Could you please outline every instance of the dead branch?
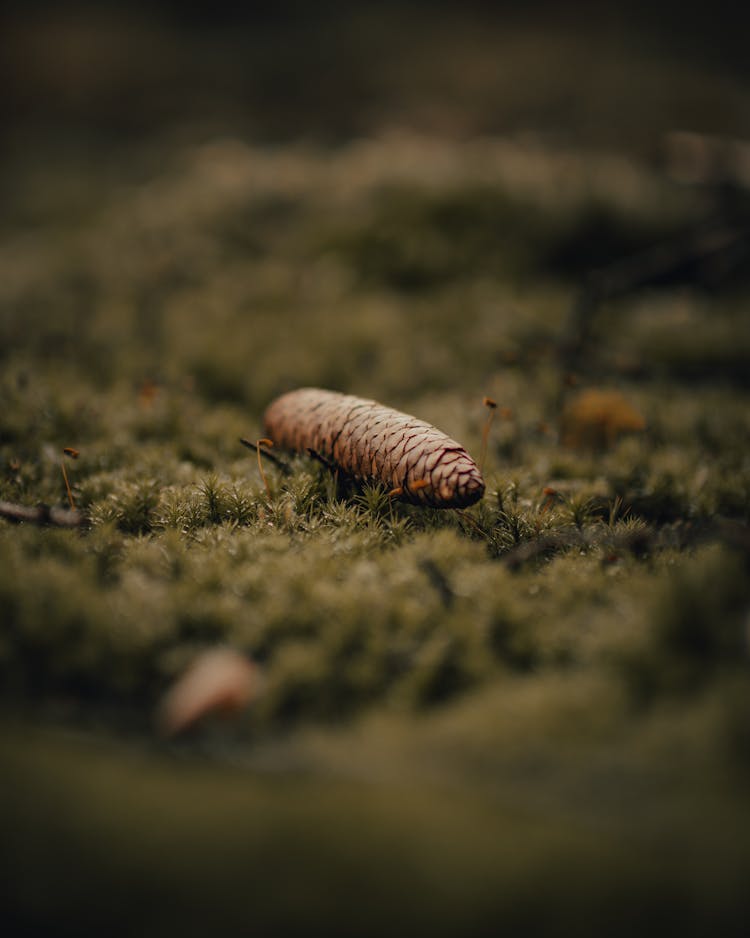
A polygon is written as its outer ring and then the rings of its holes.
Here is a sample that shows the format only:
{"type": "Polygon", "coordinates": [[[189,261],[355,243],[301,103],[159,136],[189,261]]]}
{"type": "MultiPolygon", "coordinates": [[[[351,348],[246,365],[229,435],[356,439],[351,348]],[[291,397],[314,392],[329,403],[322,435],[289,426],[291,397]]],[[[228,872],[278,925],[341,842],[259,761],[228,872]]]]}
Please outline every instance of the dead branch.
{"type": "Polygon", "coordinates": [[[43,504],[36,507],[24,506],[0,500],[0,516],[14,523],[28,523],[43,526],[51,526],[65,528],[74,528],[84,526],[89,519],[81,512],[74,509],[64,509],[56,507],[50,507],[43,504]]]}
{"type": "Polygon", "coordinates": [[[256,443],[240,437],[239,442],[248,448],[256,452],[260,450],[260,454],[279,468],[282,473],[287,476],[291,474],[291,468],[288,463],[263,447],[259,447],[256,443]]]}
{"type": "Polygon", "coordinates": [[[513,548],[501,558],[505,565],[512,570],[517,570],[529,561],[546,558],[564,549],[584,545],[584,539],[576,532],[570,532],[565,534],[560,533],[544,535],[530,541],[526,541],[513,548]]]}
{"type": "Polygon", "coordinates": [[[306,451],[311,458],[322,465],[330,472],[335,475],[338,468],[335,463],[328,459],[309,446],[306,451]]]}
{"type": "Polygon", "coordinates": [[[576,372],[590,344],[595,315],[602,304],[646,287],[682,280],[689,282],[712,281],[718,279],[745,263],[750,253],[750,223],[746,217],[733,221],[709,222],[679,238],[655,244],[644,250],[617,260],[590,273],[571,309],[566,330],[559,348],[561,363],[565,372],[576,372]]]}

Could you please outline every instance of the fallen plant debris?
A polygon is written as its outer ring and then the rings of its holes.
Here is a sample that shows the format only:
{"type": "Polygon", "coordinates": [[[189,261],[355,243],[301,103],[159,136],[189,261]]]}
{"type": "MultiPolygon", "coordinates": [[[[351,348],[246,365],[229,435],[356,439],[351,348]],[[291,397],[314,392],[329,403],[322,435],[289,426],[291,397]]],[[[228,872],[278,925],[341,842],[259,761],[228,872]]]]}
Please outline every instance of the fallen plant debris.
{"type": "MultiPolygon", "coordinates": [[[[67,496],[71,511],[75,511],[76,507],[74,497],[70,485],[64,459],[60,463],[67,496]]],[[[65,447],[63,450],[63,457],[67,456],[73,459],[78,459],[80,454],[79,451],[71,447],[65,447]]]]}
{"type": "Polygon", "coordinates": [[[616,390],[603,388],[587,388],[573,394],[564,402],[560,419],[560,437],[563,445],[575,448],[589,448],[601,450],[611,447],[625,433],[644,431],[646,425],[643,417],[628,401],[623,394],[616,390]]]}
{"type": "Polygon", "coordinates": [[[269,436],[281,446],[299,452],[313,450],[358,481],[376,481],[386,486],[392,494],[412,503],[440,508],[459,508],[473,504],[483,497],[485,487],[480,471],[466,451],[445,434],[423,421],[369,400],[316,388],[306,388],[286,393],[270,404],[264,415],[264,426],[269,436]]]}
{"type": "Polygon", "coordinates": [[[262,440],[254,442],[240,437],[239,443],[256,452],[261,456],[271,462],[281,470],[286,475],[291,474],[291,469],[288,463],[272,452],[269,451],[264,445],[268,441],[262,440]]]}
{"type": "Polygon", "coordinates": [[[232,649],[220,648],[203,652],[167,692],[159,705],[157,716],[157,728],[162,735],[169,737],[178,736],[214,714],[224,718],[236,716],[248,707],[258,694],[260,681],[258,669],[247,657],[232,649]]]}
{"type": "Polygon", "coordinates": [[[73,528],[84,526],[88,520],[85,514],[75,509],[65,509],[55,506],[39,505],[35,507],[25,506],[4,501],[0,501],[0,517],[16,523],[27,523],[42,526],[48,525],[56,527],[73,528]]]}

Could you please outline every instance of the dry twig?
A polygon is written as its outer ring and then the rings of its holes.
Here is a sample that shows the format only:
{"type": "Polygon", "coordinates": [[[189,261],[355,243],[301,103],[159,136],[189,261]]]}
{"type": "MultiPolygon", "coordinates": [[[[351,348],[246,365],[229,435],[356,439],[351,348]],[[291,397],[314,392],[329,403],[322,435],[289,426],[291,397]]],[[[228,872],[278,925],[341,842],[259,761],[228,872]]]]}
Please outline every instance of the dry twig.
{"type": "Polygon", "coordinates": [[[24,506],[0,500],[0,516],[14,523],[28,523],[43,526],[52,526],[66,528],[72,528],[84,526],[88,520],[85,514],[75,509],[65,509],[43,505],[35,507],[24,506]]]}
{"type": "MultiPolygon", "coordinates": [[[[250,449],[260,453],[260,455],[267,459],[281,470],[283,474],[287,476],[291,474],[291,468],[288,463],[273,453],[264,448],[257,443],[240,437],[239,442],[250,449]]],[[[262,443],[264,441],[258,441],[262,443]]]]}

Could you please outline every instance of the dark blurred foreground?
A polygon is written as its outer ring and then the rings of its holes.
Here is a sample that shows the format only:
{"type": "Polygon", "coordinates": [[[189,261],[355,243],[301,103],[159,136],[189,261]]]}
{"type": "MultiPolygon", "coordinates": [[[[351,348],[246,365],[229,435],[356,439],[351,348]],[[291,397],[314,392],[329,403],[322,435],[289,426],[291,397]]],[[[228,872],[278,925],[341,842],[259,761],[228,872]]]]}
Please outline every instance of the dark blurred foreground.
{"type": "Polygon", "coordinates": [[[660,934],[744,936],[749,908],[743,885],[748,865],[748,814],[713,815],[711,829],[703,823],[701,794],[666,789],[655,802],[652,791],[629,832],[607,815],[617,811],[617,787],[628,803],[633,782],[614,754],[595,784],[616,795],[603,815],[587,808],[583,822],[575,802],[599,802],[599,792],[570,789],[559,803],[539,802],[512,788],[472,794],[431,784],[415,787],[385,782],[351,782],[286,774],[285,778],[237,769],[220,774],[206,765],[147,757],[136,747],[67,736],[5,729],[2,744],[2,820],[6,934],[204,935],[208,933],[312,934],[379,936],[397,929],[411,934],[488,936],[506,932],[560,935],[613,935],[660,934]],[[691,817],[703,832],[699,842],[690,828],[691,817]]]}

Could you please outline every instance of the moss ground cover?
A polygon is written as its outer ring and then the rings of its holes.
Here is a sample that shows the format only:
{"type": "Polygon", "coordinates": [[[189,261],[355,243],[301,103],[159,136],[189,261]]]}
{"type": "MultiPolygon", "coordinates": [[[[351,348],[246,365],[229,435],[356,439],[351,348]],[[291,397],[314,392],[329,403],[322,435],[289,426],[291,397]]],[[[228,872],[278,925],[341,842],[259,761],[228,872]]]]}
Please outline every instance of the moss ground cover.
{"type": "Polygon", "coordinates": [[[575,298],[590,270],[674,240],[718,211],[712,187],[686,185],[648,157],[533,137],[391,132],[374,125],[368,137],[320,143],[258,143],[246,135],[185,133],[128,143],[130,157],[104,146],[95,173],[80,155],[4,161],[17,196],[0,230],[0,502],[67,507],[70,494],[87,523],[71,531],[0,520],[1,815],[10,923],[19,929],[59,922],[146,934],[256,925],[263,934],[325,928],[329,934],[382,934],[398,920],[406,932],[486,934],[532,927],[625,935],[644,928],[741,935],[750,858],[750,687],[748,281],[743,265],[686,272],[605,298],[594,310],[586,347],[572,376],[564,358],[575,298]],[[471,509],[441,512],[402,505],[377,486],[356,486],[303,456],[289,457],[290,474],[258,461],[238,440],[260,436],[262,411],[276,394],[305,384],[369,396],[430,421],[480,455],[486,430],[485,395],[498,403],[485,445],[486,497],[471,509]],[[255,661],[262,687],[250,707],[228,720],[208,717],[179,738],[164,739],[154,730],[160,699],[202,652],[226,645],[255,661]]]}

